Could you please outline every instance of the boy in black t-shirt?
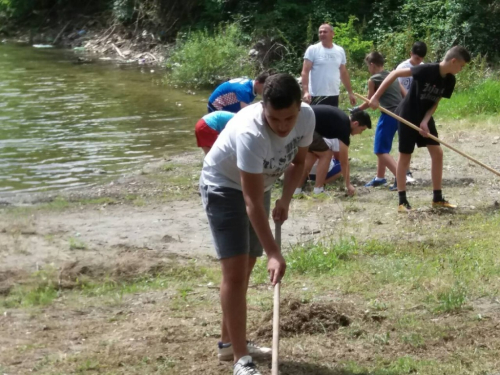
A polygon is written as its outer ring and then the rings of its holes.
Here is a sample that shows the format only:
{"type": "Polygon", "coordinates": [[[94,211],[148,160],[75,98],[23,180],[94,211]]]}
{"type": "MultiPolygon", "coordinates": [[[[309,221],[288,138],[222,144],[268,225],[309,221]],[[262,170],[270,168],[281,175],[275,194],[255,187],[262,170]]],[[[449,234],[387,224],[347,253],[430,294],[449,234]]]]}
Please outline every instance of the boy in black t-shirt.
{"type": "Polygon", "coordinates": [[[440,63],[425,64],[406,69],[396,70],[390,73],[370,100],[370,107],[374,109],[378,108],[380,98],[387,88],[399,77],[414,77],[407,95],[397,108],[396,113],[405,119],[421,128],[419,132],[402,123],[398,123],[399,143],[399,150],[400,154],[397,167],[397,175],[399,198],[399,212],[411,211],[411,207],[406,197],[406,181],[405,177],[415,145],[419,147],[427,147],[432,161],[432,166],[431,170],[433,187],[433,207],[444,207],[453,208],[457,207],[444,199],[442,189],[443,152],[439,143],[429,138],[429,133],[438,138],[435,122],[432,116],[436,110],[441,98],[451,98],[455,85],[455,77],[470,60],[470,55],[464,47],[456,46],[448,51],[440,63]]]}

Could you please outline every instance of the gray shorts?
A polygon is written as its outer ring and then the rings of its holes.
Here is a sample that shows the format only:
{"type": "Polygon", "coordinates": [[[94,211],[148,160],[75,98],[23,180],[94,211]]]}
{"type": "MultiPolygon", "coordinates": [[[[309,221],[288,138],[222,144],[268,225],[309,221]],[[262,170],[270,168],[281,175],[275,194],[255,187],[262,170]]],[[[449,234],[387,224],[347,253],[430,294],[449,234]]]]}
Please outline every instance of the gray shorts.
{"type": "MultiPolygon", "coordinates": [[[[252,227],[246,211],[246,205],[244,200],[242,191],[233,188],[200,185],[200,191],[203,205],[207,214],[208,219],[216,252],[219,259],[228,258],[240,255],[247,254],[251,257],[259,257],[263,255],[263,248],[257,236],[252,227]]],[[[264,193],[264,206],[268,217],[270,210],[271,190],[264,193]]]]}

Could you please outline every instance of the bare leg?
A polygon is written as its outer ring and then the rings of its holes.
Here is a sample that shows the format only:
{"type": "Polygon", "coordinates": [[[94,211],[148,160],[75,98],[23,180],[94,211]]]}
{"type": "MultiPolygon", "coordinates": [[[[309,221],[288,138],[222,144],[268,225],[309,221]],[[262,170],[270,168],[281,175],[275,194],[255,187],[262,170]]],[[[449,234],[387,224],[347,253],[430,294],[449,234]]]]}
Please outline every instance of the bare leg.
{"type": "Polygon", "coordinates": [[[396,175],[397,171],[397,164],[393,157],[389,154],[387,153],[383,153],[385,154],[377,154],[378,160],[377,178],[384,178],[385,176],[385,169],[387,168],[392,172],[395,177],[396,175]]]}
{"type": "Polygon", "coordinates": [[[333,182],[342,176],[342,173],[340,172],[328,178],[325,182],[325,184],[328,183],[333,182]]]}
{"type": "Polygon", "coordinates": [[[222,280],[220,294],[224,325],[226,326],[229,338],[233,348],[235,362],[244,356],[248,354],[246,339],[246,320],[247,314],[246,295],[248,284],[248,280],[250,260],[247,254],[224,259],[220,261],[222,269],[222,280]]]}
{"type": "MultiPolygon", "coordinates": [[[[229,343],[230,339],[229,332],[227,328],[226,321],[223,314],[221,329],[222,332],[221,337],[221,341],[224,343],[229,343]]],[[[246,290],[248,289],[249,281],[252,271],[256,262],[257,258],[253,257],[249,257],[248,262],[248,270],[246,282],[246,290]]]]}
{"type": "Polygon", "coordinates": [[[298,188],[302,188],[307,180],[310,172],[313,166],[317,159],[316,155],[310,152],[308,152],[306,156],[306,159],[305,166],[301,182],[298,187],[298,188]]]}
{"type": "Polygon", "coordinates": [[[201,147],[203,151],[205,154],[205,155],[210,151],[211,147],[201,147]]]}
{"type": "Polygon", "coordinates": [[[320,188],[324,186],[326,177],[330,164],[332,157],[332,151],[328,150],[323,152],[313,152],[318,158],[318,163],[317,167],[315,187],[320,188]]]}
{"type": "Polygon", "coordinates": [[[431,173],[433,186],[433,190],[442,190],[442,183],[443,161],[443,153],[442,148],[438,145],[428,145],[427,148],[431,157],[431,173]]]}
{"type": "Polygon", "coordinates": [[[397,175],[396,173],[398,191],[406,191],[406,172],[410,164],[411,158],[411,154],[400,153],[398,162],[397,167],[397,175]]]}

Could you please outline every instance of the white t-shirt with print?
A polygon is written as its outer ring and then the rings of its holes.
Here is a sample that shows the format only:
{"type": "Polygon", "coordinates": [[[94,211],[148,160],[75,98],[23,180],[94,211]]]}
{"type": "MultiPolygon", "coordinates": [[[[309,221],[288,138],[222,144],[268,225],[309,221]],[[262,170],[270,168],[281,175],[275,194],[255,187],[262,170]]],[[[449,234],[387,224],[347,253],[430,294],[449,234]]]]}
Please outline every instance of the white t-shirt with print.
{"type": "Polygon", "coordinates": [[[304,58],[312,62],[312,68],[309,74],[309,93],[313,96],[337,96],[340,92],[340,66],[346,64],[346,58],[344,48],[334,44],[332,48],[324,48],[320,41],[319,43],[309,46],[305,53],[304,58]]]}
{"type": "MultiPolygon", "coordinates": [[[[412,76],[408,77],[399,77],[398,79],[401,84],[406,90],[407,91],[409,91],[413,78],[412,76]]],[[[415,65],[411,64],[410,59],[404,61],[397,66],[396,70],[412,68],[415,65]]]]}
{"type": "Polygon", "coordinates": [[[206,185],[227,187],[242,190],[240,176],[240,170],[251,173],[264,175],[264,181],[265,191],[269,190],[293,160],[298,151],[298,147],[308,147],[312,141],[315,124],[315,117],[310,105],[302,103],[295,127],[286,137],[280,137],[274,133],[263,119],[263,108],[262,103],[256,103],[242,109],[228,122],[204,160],[200,183],[206,185]]]}

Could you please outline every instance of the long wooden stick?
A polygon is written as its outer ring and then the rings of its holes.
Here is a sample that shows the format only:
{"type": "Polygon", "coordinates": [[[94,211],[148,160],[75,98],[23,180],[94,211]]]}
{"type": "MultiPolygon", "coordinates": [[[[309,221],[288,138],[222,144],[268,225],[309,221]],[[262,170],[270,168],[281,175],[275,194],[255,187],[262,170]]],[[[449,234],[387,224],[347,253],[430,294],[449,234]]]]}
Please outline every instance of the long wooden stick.
{"type": "MultiPolygon", "coordinates": [[[[280,281],[274,287],[273,315],[273,330],[272,353],[272,375],[279,375],[279,330],[280,296],[280,281]]],[[[281,251],[281,222],[275,222],[275,240],[281,251]]]]}
{"type": "MultiPolygon", "coordinates": [[[[428,137],[433,140],[438,142],[470,160],[490,171],[500,177],[500,172],[492,168],[476,159],[461,151],[442,140],[436,137],[429,133],[428,137]]],[[[378,109],[383,112],[394,118],[415,130],[420,132],[421,129],[417,126],[399,116],[388,110],[380,106],[379,105],[378,109]]],[[[354,95],[360,99],[368,103],[371,100],[356,93],[354,95]]]]}

